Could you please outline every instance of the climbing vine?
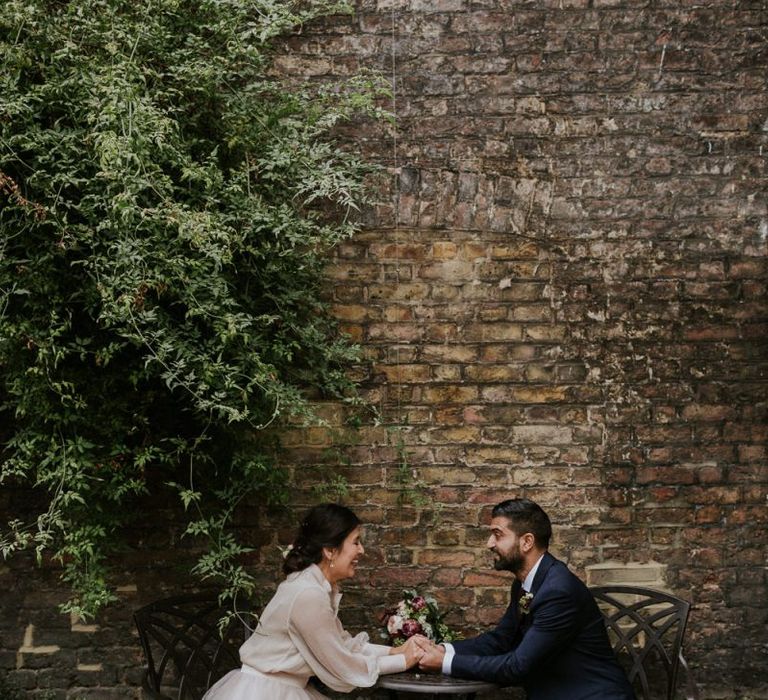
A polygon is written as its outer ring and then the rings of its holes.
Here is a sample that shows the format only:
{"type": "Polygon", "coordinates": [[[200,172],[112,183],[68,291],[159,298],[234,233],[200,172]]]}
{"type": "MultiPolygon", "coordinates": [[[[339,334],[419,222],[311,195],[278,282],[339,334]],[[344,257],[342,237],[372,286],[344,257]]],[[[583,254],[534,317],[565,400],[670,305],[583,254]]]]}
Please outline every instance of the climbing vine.
{"type": "Polygon", "coordinates": [[[223,580],[230,594],[249,589],[253,582],[237,560],[245,549],[227,529],[238,503],[255,492],[264,502],[281,502],[287,486],[259,435],[284,416],[311,417],[307,390],[341,398],[355,393],[343,370],[357,352],[338,332],[319,291],[328,250],[355,231],[354,213],[364,199],[365,163],[333,142],[332,131],[341,121],[376,114],[377,81],[365,77],[324,88],[286,86],[270,76],[274,40],[323,15],[348,11],[346,4],[324,0],[289,2],[278,0],[5,0],[0,6],[0,442],[0,485],[28,486],[45,495],[45,506],[31,518],[11,517],[0,542],[5,558],[27,548],[59,559],[73,596],[63,608],[87,618],[112,600],[107,562],[131,516],[131,502],[151,489],[173,487],[191,516],[187,535],[206,539],[211,545],[194,568],[199,575],[223,580]]]}

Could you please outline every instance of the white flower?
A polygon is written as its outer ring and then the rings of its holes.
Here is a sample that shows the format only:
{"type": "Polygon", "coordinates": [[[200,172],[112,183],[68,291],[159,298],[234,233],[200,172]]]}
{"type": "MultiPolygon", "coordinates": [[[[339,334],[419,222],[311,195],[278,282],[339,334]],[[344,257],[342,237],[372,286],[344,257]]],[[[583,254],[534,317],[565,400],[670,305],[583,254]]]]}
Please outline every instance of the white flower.
{"type": "Polygon", "coordinates": [[[427,622],[421,622],[424,635],[429,639],[434,641],[435,637],[433,628],[431,624],[427,622]]]}
{"type": "Polygon", "coordinates": [[[288,555],[293,549],[294,548],[292,544],[290,544],[286,547],[281,549],[282,559],[286,559],[288,555]]]}
{"type": "Polygon", "coordinates": [[[390,635],[398,634],[401,631],[404,620],[404,618],[397,614],[390,616],[387,622],[387,629],[390,635]]]}
{"type": "Polygon", "coordinates": [[[520,598],[518,602],[518,611],[520,616],[525,615],[529,613],[532,600],[533,600],[533,594],[530,592],[525,592],[520,598]]]}

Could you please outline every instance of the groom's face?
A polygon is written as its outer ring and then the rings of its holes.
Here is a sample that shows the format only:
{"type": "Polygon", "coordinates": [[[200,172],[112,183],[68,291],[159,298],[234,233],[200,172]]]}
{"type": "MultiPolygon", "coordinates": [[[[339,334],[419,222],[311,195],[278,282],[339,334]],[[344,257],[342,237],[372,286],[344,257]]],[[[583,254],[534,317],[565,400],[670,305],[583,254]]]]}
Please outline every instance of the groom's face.
{"type": "Polygon", "coordinates": [[[509,520],[504,517],[494,517],[490,525],[490,535],[486,545],[494,555],[494,569],[499,570],[506,570],[515,574],[523,569],[524,559],[520,538],[509,528],[509,520]]]}

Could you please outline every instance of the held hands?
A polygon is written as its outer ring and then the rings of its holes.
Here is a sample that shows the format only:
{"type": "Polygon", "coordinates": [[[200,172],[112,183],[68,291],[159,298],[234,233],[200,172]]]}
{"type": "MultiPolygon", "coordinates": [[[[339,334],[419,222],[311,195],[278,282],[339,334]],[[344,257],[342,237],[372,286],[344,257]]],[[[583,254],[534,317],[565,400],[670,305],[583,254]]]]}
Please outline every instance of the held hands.
{"type": "Polygon", "coordinates": [[[445,654],[445,647],[442,645],[438,645],[423,637],[423,641],[421,644],[422,654],[419,660],[419,668],[424,671],[437,672],[441,672],[443,661],[445,654]]]}
{"type": "Polygon", "coordinates": [[[402,654],[405,656],[406,668],[409,669],[415,666],[421,660],[425,648],[432,643],[427,638],[421,635],[414,635],[408,639],[405,643],[398,647],[393,647],[389,654],[402,654]]]}
{"type": "Polygon", "coordinates": [[[414,635],[407,640],[404,644],[398,647],[394,647],[390,650],[390,654],[394,654],[399,653],[405,656],[406,664],[406,668],[410,669],[418,664],[420,669],[426,671],[440,672],[442,669],[442,664],[445,653],[445,648],[441,645],[435,644],[425,637],[421,635],[414,635]]]}

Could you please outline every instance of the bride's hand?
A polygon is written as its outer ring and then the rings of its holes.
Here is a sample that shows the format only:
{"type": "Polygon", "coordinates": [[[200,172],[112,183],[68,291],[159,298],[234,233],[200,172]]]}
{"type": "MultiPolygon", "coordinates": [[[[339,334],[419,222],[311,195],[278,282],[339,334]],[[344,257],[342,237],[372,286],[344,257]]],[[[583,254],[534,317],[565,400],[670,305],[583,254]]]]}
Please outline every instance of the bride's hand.
{"type": "Polygon", "coordinates": [[[398,646],[394,646],[390,647],[389,654],[403,654],[409,645],[414,645],[419,646],[424,650],[428,649],[431,643],[426,637],[420,634],[418,634],[410,637],[402,644],[398,646]]]}

